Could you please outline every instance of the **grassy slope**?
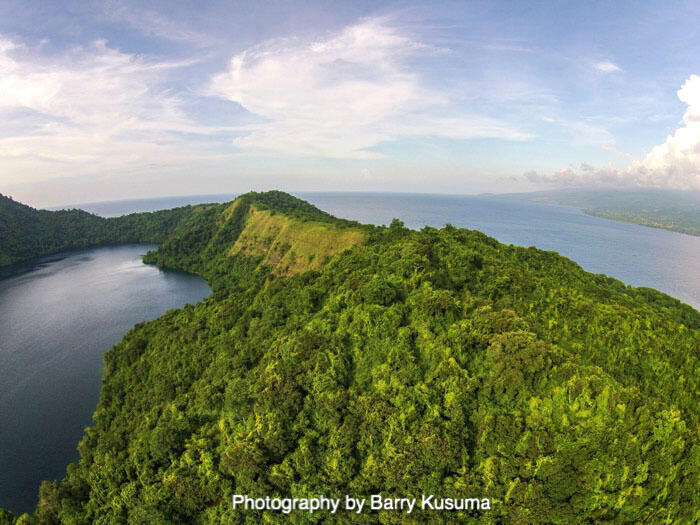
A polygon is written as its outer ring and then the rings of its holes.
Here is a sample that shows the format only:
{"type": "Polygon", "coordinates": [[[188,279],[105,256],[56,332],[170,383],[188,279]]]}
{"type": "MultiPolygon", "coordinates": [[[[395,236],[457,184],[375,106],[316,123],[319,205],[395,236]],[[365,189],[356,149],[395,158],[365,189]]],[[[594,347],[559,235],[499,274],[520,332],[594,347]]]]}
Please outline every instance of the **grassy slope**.
{"type": "Polygon", "coordinates": [[[321,222],[300,222],[288,217],[265,210],[259,210],[252,206],[245,227],[231,249],[231,253],[241,253],[252,256],[262,256],[262,263],[272,265],[278,275],[291,275],[312,269],[319,269],[323,263],[335,255],[365,241],[366,235],[356,230],[339,231],[331,225],[321,222]]]}
{"type": "Polygon", "coordinates": [[[492,513],[321,515],[317,518],[339,523],[461,522],[484,523],[691,522],[700,518],[698,414],[700,323],[698,312],[659,292],[628,287],[616,280],[587,273],[574,263],[551,252],[505,246],[477,232],[447,228],[411,232],[396,224],[389,228],[372,228],[337,220],[281,194],[251,194],[230,205],[200,206],[177,226],[150,261],[204,275],[216,291],[209,300],[137,326],[106,355],[104,384],[93,426],[79,446],[81,458],[61,483],[44,483],[35,520],[40,523],[222,523],[285,523],[282,514],[234,513],[227,504],[232,493],[263,495],[364,495],[380,491],[387,495],[491,496],[495,507],[492,513]],[[284,257],[248,256],[243,248],[259,240],[302,252],[316,247],[329,263],[311,270],[290,276],[284,257]],[[336,255],[346,236],[364,241],[336,255]]]}
{"type": "Polygon", "coordinates": [[[179,224],[157,251],[148,255],[145,261],[162,266],[196,272],[216,283],[216,287],[228,287],[237,285],[225,275],[229,265],[237,261],[239,256],[255,266],[269,267],[274,275],[291,275],[318,268],[330,258],[353,246],[365,242],[376,228],[336,218],[305,202],[283,193],[273,191],[260,194],[250,193],[242,196],[231,203],[196,207],[191,215],[179,224]]]}

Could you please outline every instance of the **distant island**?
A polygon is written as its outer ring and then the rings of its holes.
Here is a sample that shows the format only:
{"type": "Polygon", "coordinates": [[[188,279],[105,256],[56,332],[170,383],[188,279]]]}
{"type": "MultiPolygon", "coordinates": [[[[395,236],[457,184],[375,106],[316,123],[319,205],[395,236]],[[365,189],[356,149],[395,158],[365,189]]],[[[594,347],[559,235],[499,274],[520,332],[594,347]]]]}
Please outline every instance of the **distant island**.
{"type": "Polygon", "coordinates": [[[691,235],[700,236],[700,191],[692,191],[657,189],[617,189],[613,190],[601,189],[596,190],[586,189],[577,190],[557,190],[541,192],[510,194],[508,196],[532,201],[554,203],[579,207],[587,214],[619,221],[637,224],[674,231],[691,235]]]}
{"type": "Polygon", "coordinates": [[[78,446],[80,461],[69,466],[64,480],[43,482],[34,514],[18,517],[0,510],[0,523],[272,523],[303,522],[364,523],[442,522],[457,523],[689,523],[698,522],[700,466],[700,312],[662,293],[583,271],[577,264],[553,252],[505,245],[479,232],[451,227],[409,230],[397,219],[388,226],[371,226],[336,218],[286,193],[249,193],[225,204],[205,204],[108,220],[80,212],[42,212],[5,200],[1,235],[4,262],[61,248],[143,240],[160,244],[143,261],[200,275],[210,282],[214,294],[201,303],[169,312],[155,321],[138,324],[105,355],[103,385],[94,420],[78,446]],[[389,511],[293,513],[232,508],[233,494],[255,497],[382,497],[488,498],[490,510],[416,511],[410,515],[389,511]]]}

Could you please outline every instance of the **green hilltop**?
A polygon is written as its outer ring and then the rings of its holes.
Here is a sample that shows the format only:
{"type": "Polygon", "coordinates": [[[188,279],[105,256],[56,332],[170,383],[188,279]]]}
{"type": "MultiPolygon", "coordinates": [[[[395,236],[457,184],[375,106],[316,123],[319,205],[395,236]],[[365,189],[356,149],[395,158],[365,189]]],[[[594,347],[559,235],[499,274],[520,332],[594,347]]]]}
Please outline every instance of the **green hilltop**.
{"type": "MultiPolygon", "coordinates": [[[[557,253],[503,245],[481,233],[452,227],[408,230],[397,220],[388,227],[368,226],[335,218],[282,192],[248,193],[232,203],[189,207],[168,227],[145,262],[202,275],[212,284],[213,295],[201,303],[170,312],[154,321],[137,325],[106,355],[102,391],[93,421],[79,445],[80,461],[69,466],[65,479],[42,483],[36,513],[18,518],[21,523],[517,523],[697,523],[700,517],[700,313],[665,294],[589,273],[557,253]],[[230,504],[233,493],[261,497],[363,496],[491,498],[491,510],[439,512],[291,513],[234,510],[230,504]]],[[[16,519],[0,511],[0,524],[16,519]]]]}

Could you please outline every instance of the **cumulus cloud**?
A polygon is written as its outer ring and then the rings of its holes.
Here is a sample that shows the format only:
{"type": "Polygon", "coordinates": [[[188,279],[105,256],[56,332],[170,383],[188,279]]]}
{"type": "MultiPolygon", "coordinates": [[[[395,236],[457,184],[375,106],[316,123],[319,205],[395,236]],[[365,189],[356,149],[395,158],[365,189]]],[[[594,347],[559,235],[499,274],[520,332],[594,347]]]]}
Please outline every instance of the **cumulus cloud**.
{"type": "Polygon", "coordinates": [[[654,147],[643,159],[632,162],[627,168],[622,170],[608,169],[594,169],[585,163],[579,170],[567,168],[551,174],[541,174],[531,171],[524,174],[525,178],[531,182],[573,186],[596,185],[663,187],[683,189],[700,189],[700,75],[691,75],[677,92],[678,98],[688,106],[683,117],[684,125],[666,138],[665,142],[654,147]]]}
{"type": "Polygon", "coordinates": [[[667,185],[680,188],[687,187],[700,188],[700,76],[692,74],[677,93],[680,100],[688,105],[683,118],[684,126],[680,128],[663,143],[654,147],[651,151],[642,161],[634,163],[628,171],[641,183],[648,185],[667,185]]]}
{"type": "Polygon", "coordinates": [[[31,49],[7,39],[0,39],[0,117],[3,121],[3,128],[0,132],[0,157],[3,167],[0,183],[16,183],[36,179],[116,169],[145,164],[172,164],[205,154],[183,146],[177,137],[185,133],[210,134],[213,130],[191,123],[181,111],[179,98],[160,86],[166,72],[186,65],[181,63],[155,62],[110,48],[105,41],[97,41],[87,46],[70,49],[60,56],[44,58],[31,49]]]}
{"type": "Polygon", "coordinates": [[[236,54],[231,60],[227,71],[212,78],[211,93],[238,103],[266,121],[248,130],[248,134],[235,140],[237,146],[247,151],[343,158],[371,158],[379,156],[370,149],[383,142],[406,136],[426,135],[457,138],[494,137],[515,140],[528,139],[528,135],[501,121],[483,116],[459,114],[447,93],[429,87],[418,71],[409,66],[410,58],[430,56],[440,51],[416,41],[380,19],[369,19],[323,39],[312,41],[288,39],[270,41],[236,54]]]}

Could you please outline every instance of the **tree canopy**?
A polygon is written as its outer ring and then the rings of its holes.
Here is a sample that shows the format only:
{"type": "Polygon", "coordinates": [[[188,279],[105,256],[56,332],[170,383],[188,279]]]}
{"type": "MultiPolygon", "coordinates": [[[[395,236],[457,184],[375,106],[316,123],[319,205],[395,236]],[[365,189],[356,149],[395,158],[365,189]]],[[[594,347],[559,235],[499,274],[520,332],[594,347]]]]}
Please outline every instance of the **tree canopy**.
{"type": "Polygon", "coordinates": [[[17,202],[8,197],[0,195],[0,267],[30,259],[62,251],[110,244],[133,243],[161,243],[171,230],[185,217],[191,213],[194,207],[190,206],[153,212],[136,213],[114,218],[105,218],[77,209],[55,211],[39,210],[17,202]]]}

